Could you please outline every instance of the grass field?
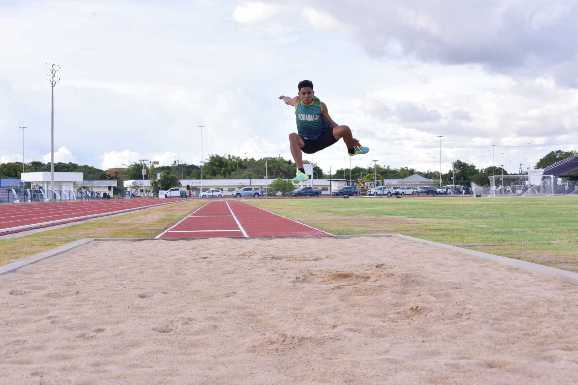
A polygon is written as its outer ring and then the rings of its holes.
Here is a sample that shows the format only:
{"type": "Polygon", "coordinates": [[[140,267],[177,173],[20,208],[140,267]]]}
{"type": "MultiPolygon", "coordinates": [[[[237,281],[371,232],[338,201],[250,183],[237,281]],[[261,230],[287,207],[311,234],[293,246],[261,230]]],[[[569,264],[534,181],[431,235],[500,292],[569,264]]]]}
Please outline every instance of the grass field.
{"type": "Polygon", "coordinates": [[[387,198],[315,199],[276,200],[253,200],[253,204],[305,222],[337,235],[399,233],[500,255],[507,256],[578,272],[578,196],[565,197],[475,198],[407,198],[401,199],[387,198]]]}
{"type": "MultiPolygon", "coordinates": [[[[414,199],[410,198],[292,199],[246,200],[247,202],[299,220],[337,235],[350,235],[399,233],[468,248],[516,258],[578,272],[578,197],[541,197],[537,198],[424,198],[414,199]]],[[[152,238],[204,202],[195,200],[92,221],[66,227],[43,231],[18,238],[0,239],[0,265],[20,257],[44,251],[81,238],[152,238]]]]}
{"type": "Polygon", "coordinates": [[[152,238],[160,233],[164,229],[173,224],[196,207],[200,206],[200,201],[186,201],[182,203],[136,211],[126,214],[104,218],[64,227],[40,231],[23,237],[0,239],[0,266],[20,257],[30,255],[54,248],[75,240],[86,238],[152,238]]]}

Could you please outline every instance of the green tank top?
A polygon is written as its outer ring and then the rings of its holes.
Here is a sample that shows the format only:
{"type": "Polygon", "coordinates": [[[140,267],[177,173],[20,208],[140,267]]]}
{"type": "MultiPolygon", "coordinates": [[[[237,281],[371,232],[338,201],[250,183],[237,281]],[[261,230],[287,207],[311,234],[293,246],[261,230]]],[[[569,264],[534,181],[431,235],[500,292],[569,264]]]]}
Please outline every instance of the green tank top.
{"type": "Polygon", "coordinates": [[[324,120],[321,111],[321,101],[315,96],[311,104],[307,105],[300,101],[296,106],[295,111],[297,128],[299,135],[308,140],[314,140],[320,137],[324,131],[328,126],[324,120]]]}

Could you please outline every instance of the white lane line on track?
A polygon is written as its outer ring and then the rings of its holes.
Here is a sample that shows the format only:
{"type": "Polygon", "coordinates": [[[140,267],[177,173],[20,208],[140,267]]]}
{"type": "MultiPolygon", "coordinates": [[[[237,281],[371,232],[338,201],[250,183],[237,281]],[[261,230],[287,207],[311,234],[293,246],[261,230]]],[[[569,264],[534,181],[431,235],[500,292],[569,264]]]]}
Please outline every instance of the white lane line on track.
{"type": "Polygon", "coordinates": [[[212,232],[241,232],[241,230],[171,230],[166,233],[193,233],[212,232]]]}
{"type": "Polygon", "coordinates": [[[311,229],[322,233],[327,235],[331,237],[335,237],[335,235],[328,232],[309,225],[299,221],[284,216],[273,212],[263,208],[259,208],[254,206],[251,206],[259,210],[262,210],[268,213],[273,215],[287,220],[301,225],[311,229]]]}
{"type": "Polygon", "coordinates": [[[193,212],[188,215],[187,215],[180,220],[172,226],[168,228],[154,238],[155,239],[159,239],[166,234],[166,233],[174,228],[186,220],[192,215],[193,215],[201,209],[209,204],[209,202],[208,202],[194,210],[193,212]]]}
{"type": "Polygon", "coordinates": [[[225,200],[225,202],[230,212],[242,233],[245,238],[249,238],[245,230],[240,223],[238,219],[232,210],[227,200],[225,200]]]}
{"type": "Polygon", "coordinates": [[[230,216],[230,214],[226,214],[228,215],[189,215],[190,218],[210,218],[223,217],[230,216]]]}
{"type": "Polygon", "coordinates": [[[14,233],[29,230],[34,230],[40,228],[46,228],[62,224],[66,224],[75,222],[114,215],[149,208],[161,206],[169,203],[161,203],[163,204],[158,204],[146,206],[138,206],[115,211],[97,213],[81,216],[64,218],[52,221],[40,222],[12,227],[4,228],[0,228],[0,237],[14,233]]]}

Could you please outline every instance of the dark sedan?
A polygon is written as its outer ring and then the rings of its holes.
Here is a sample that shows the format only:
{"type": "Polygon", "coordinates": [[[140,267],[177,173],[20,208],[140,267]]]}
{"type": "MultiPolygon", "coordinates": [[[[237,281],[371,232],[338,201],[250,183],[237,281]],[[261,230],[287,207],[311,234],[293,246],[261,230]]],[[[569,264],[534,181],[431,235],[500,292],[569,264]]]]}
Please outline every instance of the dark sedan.
{"type": "Polygon", "coordinates": [[[346,186],[333,193],[334,196],[354,196],[359,195],[359,190],[354,186],[346,186]]]}
{"type": "Polygon", "coordinates": [[[291,193],[291,196],[320,196],[321,192],[320,190],[312,188],[313,187],[302,187],[295,190],[291,193]]]}

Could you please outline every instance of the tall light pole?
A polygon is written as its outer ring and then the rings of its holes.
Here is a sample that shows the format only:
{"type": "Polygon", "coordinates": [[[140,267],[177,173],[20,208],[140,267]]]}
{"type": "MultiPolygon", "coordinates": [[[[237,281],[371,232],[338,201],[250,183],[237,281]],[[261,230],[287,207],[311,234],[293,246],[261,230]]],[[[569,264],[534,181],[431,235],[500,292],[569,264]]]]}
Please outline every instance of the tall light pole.
{"type": "Polygon", "coordinates": [[[203,130],[205,126],[203,125],[197,125],[198,128],[200,128],[201,144],[201,152],[200,171],[200,175],[201,183],[199,197],[200,197],[203,191],[203,174],[204,154],[204,147],[203,130]]]}
{"type": "Polygon", "coordinates": [[[494,189],[494,195],[495,193],[495,155],[495,149],[496,145],[494,144],[492,144],[492,178],[494,189]]]}
{"type": "Polygon", "coordinates": [[[442,138],[445,136],[440,135],[436,136],[440,139],[440,143],[439,162],[439,185],[441,188],[442,184],[442,138]]]}
{"type": "Polygon", "coordinates": [[[505,153],[503,152],[501,153],[500,154],[502,159],[501,170],[501,181],[502,195],[504,191],[504,171],[505,157],[505,153]]]}
{"type": "Polygon", "coordinates": [[[265,196],[268,197],[268,164],[268,160],[266,157],[265,162],[265,181],[266,185],[265,190],[265,196]]]}
{"type": "Polygon", "coordinates": [[[375,160],[371,160],[374,162],[374,186],[373,186],[374,188],[377,187],[376,170],[377,160],[373,159],[375,160]]]}
{"type": "Polygon", "coordinates": [[[349,182],[348,186],[351,186],[352,184],[352,162],[351,158],[353,157],[349,156],[349,182]]]}
{"type": "MultiPolygon", "coordinates": [[[[25,129],[28,127],[24,126],[20,126],[19,128],[21,129],[22,133],[22,173],[26,172],[25,171],[25,129]]],[[[21,178],[22,180],[22,175],[21,178]]]]}
{"type": "Polygon", "coordinates": [[[330,166],[329,175],[329,194],[331,197],[332,193],[332,166],[330,166]]]}
{"type": "Polygon", "coordinates": [[[54,195],[54,89],[56,85],[60,80],[60,75],[59,77],[60,70],[60,66],[53,64],[50,66],[49,77],[51,88],[51,190],[54,195]]]}
{"type": "Polygon", "coordinates": [[[501,164],[501,193],[504,194],[504,166],[505,165],[501,164]]]}

